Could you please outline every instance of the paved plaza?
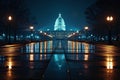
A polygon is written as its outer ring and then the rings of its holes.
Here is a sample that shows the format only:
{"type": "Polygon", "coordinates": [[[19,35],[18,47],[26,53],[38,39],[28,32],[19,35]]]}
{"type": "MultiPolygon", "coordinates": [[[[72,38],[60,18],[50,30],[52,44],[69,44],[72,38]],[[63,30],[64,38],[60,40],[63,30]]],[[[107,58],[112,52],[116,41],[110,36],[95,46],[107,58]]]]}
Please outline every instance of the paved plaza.
{"type": "Polygon", "coordinates": [[[71,41],[68,46],[64,49],[65,51],[62,50],[62,46],[55,49],[59,49],[56,51],[50,47],[47,46],[52,42],[47,41],[49,42],[46,42],[45,45],[38,46],[36,45],[43,44],[45,42],[31,43],[27,44],[23,46],[15,45],[9,45],[1,46],[0,52],[1,50],[0,57],[0,80],[118,80],[120,79],[119,74],[120,76],[120,51],[119,47],[118,47],[111,45],[91,44],[83,42],[79,42],[71,41]],[[69,45],[74,44],[71,46],[69,45]]]}

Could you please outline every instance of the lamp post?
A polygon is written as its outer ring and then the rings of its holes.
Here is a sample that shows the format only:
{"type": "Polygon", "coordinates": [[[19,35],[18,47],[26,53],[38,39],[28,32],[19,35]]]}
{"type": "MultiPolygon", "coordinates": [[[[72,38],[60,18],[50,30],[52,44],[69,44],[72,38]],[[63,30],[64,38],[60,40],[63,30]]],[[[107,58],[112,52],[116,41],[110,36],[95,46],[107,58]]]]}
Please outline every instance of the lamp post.
{"type": "Polygon", "coordinates": [[[86,38],[87,41],[87,35],[88,37],[87,32],[89,28],[87,25],[86,27],[84,27],[86,38]]]}
{"type": "Polygon", "coordinates": [[[113,20],[113,16],[107,16],[106,19],[109,23],[108,32],[108,43],[111,44],[112,43],[111,40],[112,40],[111,37],[111,28],[110,24],[113,20]]]}
{"type": "Polygon", "coordinates": [[[8,20],[11,21],[12,21],[13,17],[12,19],[12,16],[8,16],[8,20]]]}
{"type": "MultiPolygon", "coordinates": [[[[10,44],[10,28],[11,26],[9,22],[8,31],[8,41],[10,44]]],[[[12,16],[8,16],[8,20],[10,23],[13,19],[13,17],[12,16]]]]}
{"type": "Polygon", "coordinates": [[[34,27],[32,26],[30,26],[31,35],[30,36],[32,42],[32,40],[33,32],[32,34],[34,27]]]}

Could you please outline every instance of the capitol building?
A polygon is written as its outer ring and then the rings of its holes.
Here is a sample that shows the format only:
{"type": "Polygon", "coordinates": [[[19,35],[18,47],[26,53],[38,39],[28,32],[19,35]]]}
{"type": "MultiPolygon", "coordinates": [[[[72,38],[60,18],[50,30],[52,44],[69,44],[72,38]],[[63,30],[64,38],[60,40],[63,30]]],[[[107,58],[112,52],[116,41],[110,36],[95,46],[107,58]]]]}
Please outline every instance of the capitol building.
{"type": "Polygon", "coordinates": [[[65,22],[60,13],[57,19],[56,19],[54,27],[54,31],[66,31],[66,27],[65,22]]]}
{"type": "MultiPolygon", "coordinates": [[[[76,30],[70,30],[70,26],[68,30],[67,29],[65,22],[61,14],[59,12],[57,19],[55,21],[53,28],[53,30],[49,29],[50,30],[46,29],[48,30],[44,30],[42,31],[52,36],[54,40],[55,39],[67,39],[69,35],[76,32],[76,30]]],[[[43,28],[45,29],[45,27],[43,28]]]]}

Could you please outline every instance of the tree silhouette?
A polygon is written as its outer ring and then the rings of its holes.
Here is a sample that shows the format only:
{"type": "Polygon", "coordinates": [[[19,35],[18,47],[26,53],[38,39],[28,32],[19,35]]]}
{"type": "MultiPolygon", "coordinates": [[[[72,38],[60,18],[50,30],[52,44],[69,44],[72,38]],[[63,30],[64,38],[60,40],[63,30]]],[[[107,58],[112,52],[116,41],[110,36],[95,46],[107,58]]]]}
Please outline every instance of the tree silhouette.
{"type": "Polygon", "coordinates": [[[24,0],[0,0],[0,28],[2,33],[6,33],[7,36],[8,32],[7,34],[8,30],[7,32],[8,26],[12,25],[10,26],[13,26],[8,29],[10,29],[10,33],[13,35],[16,35],[17,32],[20,33],[18,32],[24,29],[26,29],[26,27],[30,22],[30,13],[29,9],[28,9],[26,4],[24,0]],[[10,23],[8,20],[8,16],[12,16],[13,18],[13,19],[10,23]]]}
{"type": "Polygon", "coordinates": [[[111,26],[112,30],[112,32],[115,32],[111,34],[116,35],[120,34],[120,22],[119,24],[120,16],[119,18],[120,14],[120,5],[119,7],[120,2],[117,0],[97,0],[96,2],[87,8],[85,12],[86,18],[87,21],[89,25],[92,29],[92,33],[93,31],[94,35],[99,36],[107,35],[108,27],[111,26]],[[110,15],[114,17],[114,19],[111,24],[108,25],[108,21],[107,23],[106,18],[108,16],[110,16],[110,15]]]}

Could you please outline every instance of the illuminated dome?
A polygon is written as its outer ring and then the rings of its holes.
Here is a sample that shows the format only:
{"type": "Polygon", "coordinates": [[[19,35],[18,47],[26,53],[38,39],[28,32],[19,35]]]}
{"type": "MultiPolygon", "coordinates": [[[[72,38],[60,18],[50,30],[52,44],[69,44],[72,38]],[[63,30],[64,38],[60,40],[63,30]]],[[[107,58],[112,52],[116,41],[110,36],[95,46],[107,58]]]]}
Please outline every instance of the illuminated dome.
{"type": "Polygon", "coordinates": [[[55,32],[56,30],[59,31],[65,31],[66,30],[65,25],[64,19],[62,17],[60,13],[59,16],[56,20],[55,23],[54,28],[55,32]]]}

